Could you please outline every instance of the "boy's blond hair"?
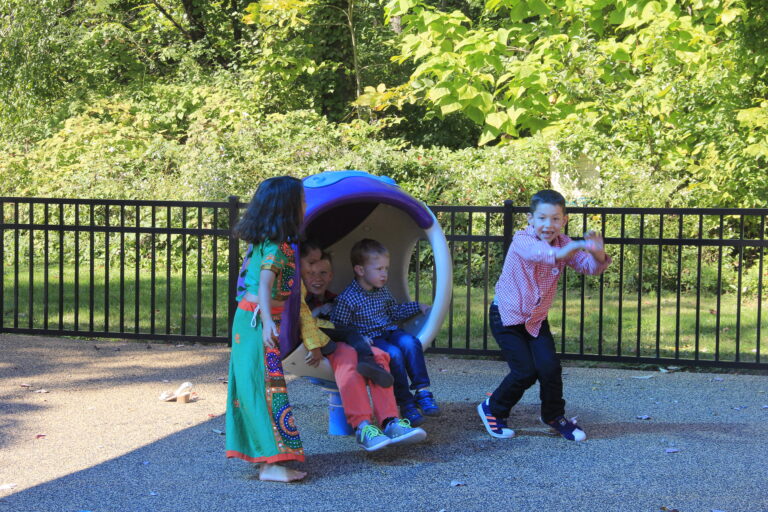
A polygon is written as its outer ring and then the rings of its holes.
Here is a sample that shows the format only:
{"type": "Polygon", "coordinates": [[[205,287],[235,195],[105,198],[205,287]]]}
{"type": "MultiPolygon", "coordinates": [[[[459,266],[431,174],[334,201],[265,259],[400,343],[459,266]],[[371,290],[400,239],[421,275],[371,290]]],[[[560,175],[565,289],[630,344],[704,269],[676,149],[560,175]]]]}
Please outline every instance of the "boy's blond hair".
{"type": "Polygon", "coordinates": [[[385,246],[376,240],[370,239],[363,239],[359,241],[351,248],[350,255],[351,262],[353,267],[360,265],[363,266],[372,255],[388,255],[389,253],[385,246]]]}

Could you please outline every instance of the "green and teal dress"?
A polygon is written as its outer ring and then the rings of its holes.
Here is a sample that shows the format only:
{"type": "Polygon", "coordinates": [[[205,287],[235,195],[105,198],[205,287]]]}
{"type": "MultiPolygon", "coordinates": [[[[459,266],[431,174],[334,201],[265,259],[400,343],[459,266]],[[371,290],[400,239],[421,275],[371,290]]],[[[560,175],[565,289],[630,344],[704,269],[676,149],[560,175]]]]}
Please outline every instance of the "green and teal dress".
{"type": "MultiPolygon", "coordinates": [[[[289,400],[279,349],[265,347],[262,340],[262,322],[255,303],[242,298],[246,292],[257,296],[260,272],[265,269],[273,271],[276,275],[271,294],[272,299],[285,302],[290,295],[292,285],[297,277],[293,250],[288,243],[277,244],[268,240],[249,247],[244,279],[244,289],[238,291],[238,307],[233,321],[226,418],[226,456],[256,463],[273,463],[289,460],[304,461],[304,452],[289,400]]],[[[279,330],[282,307],[271,309],[272,317],[279,330]]]]}

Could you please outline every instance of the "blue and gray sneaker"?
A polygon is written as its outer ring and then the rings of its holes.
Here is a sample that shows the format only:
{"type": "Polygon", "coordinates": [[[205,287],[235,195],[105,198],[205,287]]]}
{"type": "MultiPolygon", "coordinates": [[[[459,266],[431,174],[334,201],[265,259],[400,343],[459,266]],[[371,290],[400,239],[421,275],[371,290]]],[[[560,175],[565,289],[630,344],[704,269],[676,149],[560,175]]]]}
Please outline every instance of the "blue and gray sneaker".
{"type": "Polygon", "coordinates": [[[383,431],[384,435],[391,439],[391,444],[395,444],[399,443],[408,444],[419,442],[425,439],[427,435],[425,431],[421,428],[411,426],[410,422],[406,419],[394,418],[387,423],[383,431]]]}
{"type": "Polygon", "coordinates": [[[418,390],[415,395],[415,399],[424,416],[438,417],[441,412],[435,401],[432,393],[427,390],[418,390]]]}
{"type": "Polygon", "coordinates": [[[416,427],[420,425],[424,422],[424,418],[420,412],[414,399],[400,406],[400,411],[402,416],[409,421],[412,426],[416,427]]]}
{"type": "Polygon", "coordinates": [[[559,416],[553,420],[549,421],[540,420],[546,425],[549,426],[554,434],[558,434],[567,440],[576,441],[582,441],[586,439],[586,434],[577,424],[575,420],[569,420],[563,416],[559,416]]]}
{"type": "Polygon", "coordinates": [[[489,398],[487,398],[477,406],[478,413],[488,433],[495,438],[510,438],[514,436],[515,432],[507,426],[506,418],[498,418],[491,413],[489,402],[489,398]]]}
{"type": "Polygon", "coordinates": [[[366,421],[362,421],[356,430],[356,437],[357,443],[363,447],[367,451],[375,451],[385,447],[391,443],[391,439],[382,432],[377,426],[373,425],[366,421]]]}

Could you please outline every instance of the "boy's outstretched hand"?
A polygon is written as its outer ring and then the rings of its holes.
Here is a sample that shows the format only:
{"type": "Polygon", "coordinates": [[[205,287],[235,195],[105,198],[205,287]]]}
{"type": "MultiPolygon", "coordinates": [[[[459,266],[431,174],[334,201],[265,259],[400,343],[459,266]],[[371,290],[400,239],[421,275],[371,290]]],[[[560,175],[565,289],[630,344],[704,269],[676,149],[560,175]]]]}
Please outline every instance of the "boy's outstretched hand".
{"type": "Polygon", "coordinates": [[[585,245],[584,250],[593,255],[597,260],[601,262],[605,260],[604,242],[601,233],[591,230],[584,234],[585,245]]]}
{"type": "Polygon", "coordinates": [[[422,303],[419,303],[419,306],[421,310],[422,314],[427,315],[431,309],[431,305],[427,305],[422,303]]]}

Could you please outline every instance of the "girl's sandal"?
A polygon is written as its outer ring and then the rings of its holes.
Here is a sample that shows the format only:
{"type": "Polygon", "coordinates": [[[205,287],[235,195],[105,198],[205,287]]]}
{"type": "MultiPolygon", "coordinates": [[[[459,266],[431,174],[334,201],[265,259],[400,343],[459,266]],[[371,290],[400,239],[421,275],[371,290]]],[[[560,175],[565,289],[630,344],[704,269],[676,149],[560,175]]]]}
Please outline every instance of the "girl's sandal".
{"type": "Polygon", "coordinates": [[[188,403],[190,399],[192,387],[192,382],[184,382],[177,389],[173,394],[167,391],[162,393],[159,397],[159,400],[168,402],[175,401],[182,403],[188,403]]]}

